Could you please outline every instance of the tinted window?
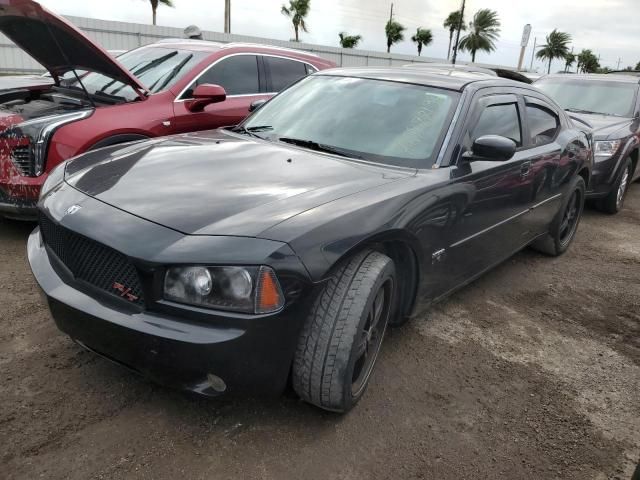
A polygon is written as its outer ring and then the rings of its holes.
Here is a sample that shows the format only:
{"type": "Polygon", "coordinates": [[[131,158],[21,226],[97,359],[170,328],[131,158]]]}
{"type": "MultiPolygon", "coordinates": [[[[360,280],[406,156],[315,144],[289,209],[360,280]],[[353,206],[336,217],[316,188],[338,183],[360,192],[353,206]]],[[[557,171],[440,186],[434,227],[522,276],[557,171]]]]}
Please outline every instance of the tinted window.
{"type": "Polygon", "coordinates": [[[288,59],[273,57],[263,57],[271,74],[272,89],[274,92],[278,92],[296,81],[307,74],[306,68],[304,63],[288,59]]]}
{"type": "Polygon", "coordinates": [[[259,83],[257,57],[253,55],[238,55],[223,59],[208,70],[198,79],[194,83],[184,94],[182,98],[190,98],[194,87],[201,84],[214,84],[222,86],[228,95],[253,94],[259,93],[259,83]]]}
{"type": "Polygon", "coordinates": [[[550,78],[552,79],[542,79],[535,82],[535,86],[546,93],[565,109],[579,113],[597,113],[629,117],[633,115],[633,110],[638,89],[638,85],[634,83],[619,82],[604,80],[586,80],[569,78],[565,79],[550,78]]]}
{"type": "Polygon", "coordinates": [[[559,121],[556,115],[547,109],[533,104],[527,104],[526,108],[527,112],[527,118],[532,140],[534,145],[542,145],[551,142],[555,137],[559,129],[559,121]]]}
{"type": "Polygon", "coordinates": [[[485,108],[471,134],[472,141],[484,135],[498,135],[512,139],[518,146],[522,145],[520,121],[516,103],[492,105],[485,108]]]}
{"type": "Polygon", "coordinates": [[[248,129],[256,127],[255,133],[269,140],[277,141],[283,137],[300,140],[306,140],[338,149],[347,156],[359,157],[369,161],[418,168],[428,168],[434,163],[460,94],[448,90],[388,81],[323,75],[307,77],[275,97],[254,113],[244,125],[248,129]]]}

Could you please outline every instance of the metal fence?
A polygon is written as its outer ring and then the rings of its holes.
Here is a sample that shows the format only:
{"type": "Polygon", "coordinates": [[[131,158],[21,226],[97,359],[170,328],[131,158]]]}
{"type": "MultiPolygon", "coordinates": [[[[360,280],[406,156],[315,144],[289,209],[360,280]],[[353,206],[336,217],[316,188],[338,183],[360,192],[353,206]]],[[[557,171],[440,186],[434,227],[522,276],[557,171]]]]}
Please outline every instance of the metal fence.
{"type": "MultiPolygon", "coordinates": [[[[270,39],[250,36],[207,31],[203,31],[203,39],[220,42],[246,42],[273,45],[308,51],[335,62],[338,66],[378,66],[401,65],[418,62],[443,62],[443,59],[352,49],[345,49],[327,46],[270,39]]],[[[108,50],[128,50],[169,37],[183,38],[183,30],[179,28],[148,25],[71,16],[65,17],[82,30],[91,38],[108,50]]],[[[0,34],[0,74],[40,73],[44,71],[43,67],[5,37],[0,34]]],[[[481,66],[494,66],[492,65],[477,64],[481,66]]]]}

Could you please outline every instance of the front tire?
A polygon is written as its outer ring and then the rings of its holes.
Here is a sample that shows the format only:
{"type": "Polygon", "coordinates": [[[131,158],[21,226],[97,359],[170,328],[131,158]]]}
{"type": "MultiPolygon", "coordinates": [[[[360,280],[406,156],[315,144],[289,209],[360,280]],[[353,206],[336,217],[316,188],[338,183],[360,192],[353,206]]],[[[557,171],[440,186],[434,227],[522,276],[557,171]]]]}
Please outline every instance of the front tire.
{"type": "Polygon", "coordinates": [[[624,163],[620,175],[610,193],[596,204],[598,209],[603,212],[610,214],[617,214],[623,207],[625,197],[632,178],[633,170],[631,159],[627,158],[624,163]]]}
{"type": "Polygon", "coordinates": [[[395,299],[395,267],[393,261],[382,253],[366,250],[343,262],[336,270],[334,275],[319,293],[305,322],[298,344],[294,360],[292,376],[294,390],[304,400],[323,409],[338,412],[347,412],[358,402],[365,392],[379,352],[395,299]]]}
{"type": "Polygon", "coordinates": [[[535,241],[531,246],[535,250],[551,256],[558,256],[567,251],[575,236],[582,214],[584,208],[585,194],[586,189],[584,180],[581,176],[576,176],[571,183],[566,197],[550,228],[549,233],[535,241]]]}

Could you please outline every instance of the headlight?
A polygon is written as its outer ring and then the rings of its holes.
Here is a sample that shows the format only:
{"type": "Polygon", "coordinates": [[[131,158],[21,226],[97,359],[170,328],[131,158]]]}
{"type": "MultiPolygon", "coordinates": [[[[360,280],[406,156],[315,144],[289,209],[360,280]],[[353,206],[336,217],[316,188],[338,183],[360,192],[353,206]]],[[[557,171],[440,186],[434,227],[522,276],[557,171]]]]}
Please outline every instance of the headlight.
{"type": "Polygon", "coordinates": [[[615,140],[597,141],[595,143],[595,153],[596,161],[601,161],[611,157],[616,153],[622,144],[622,140],[615,140]]]}
{"type": "Polygon", "coordinates": [[[188,266],[170,267],[166,273],[164,283],[164,299],[172,301],[215,309],[258,314],[275,312],[284,306],[284,297],[279,283],[273,270],[267,266],[253,267],[224,266],[220,267],[188,266]]]}
{"type": "Polygon", "coordinates": [[[33,165],[30,176],[40,176],[44,171],[46,158],[49,142],[54,132],[63,125],[86,118],[92,114],[94,110],[85,110],[75,112],[33,119],[14,125],[7,129],[2,133],[2,137],[8,139],[11,145],[19,146],[27,149],[26,154],[33,165]]]}
{"type": "Polygon", "coordinates": [[[40,195],[40,200],[64,181],[64,178],[66,166],[66,161],[57,166],[48,174],[47,178],[41,188],[40,195]]]}

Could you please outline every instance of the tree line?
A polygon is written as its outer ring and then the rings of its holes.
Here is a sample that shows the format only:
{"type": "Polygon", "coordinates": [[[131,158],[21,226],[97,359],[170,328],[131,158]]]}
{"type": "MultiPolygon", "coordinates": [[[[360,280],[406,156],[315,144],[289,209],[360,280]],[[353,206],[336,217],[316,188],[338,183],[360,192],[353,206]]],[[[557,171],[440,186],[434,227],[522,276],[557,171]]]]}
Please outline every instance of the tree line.
{"type": "MultiPolygon", "coordinates": [[[[470,53],[472,62],[474,62],[478,51],[490,53],[496,50],[496,42],[499,38],[501,23],[497,12],[487,8],[476,11],[470,22],[466,23],[461,11],[457,10],[450,13],[443,22],[443,27],[449,31],[449,42],[447,54],[447,61],[457,51],[465,51],[470,53]],[[454,44],[454,37],[460,40],[454,44]],[[463,36],[459,39],[458,32],[463,36]]],[[[589,48],[575,54],[570,46],[572,38],[570,34],[555,29],[546,37],[546,41],[535,54],[536,58],[547,62],[547,73],[550,73],[552,61],[558,59],[564,60],[564,71],[568,73],[574,64],[578,73],[590,73],[608,71],[607,67],[601,69],[599,57],[589,48]]],[[[281,13],[291,20],[295,37],[293,41],[299,42],[300,32],[308,32],[307,17],[311,9],[311,0],[289,0],[288,4],[281,5],[281,13]]],[[[392,13],[384,28],[388,54],[391,50],[391,47],[405,39],[406,26],[395,20],[392,13]]],[[[418,27],[415,34],[409,38],[416,45],[418,56],[422,54],[423,48],[433,43],[433,34],[430,28],[418,27]]],[[[356,48],[363,38],[360,34],[338,33],[339,44],[343,48],[356,48]]],[[[160,4],[173,7],[173,0],[149,0],[152,8],[153,25],[156,25],[156,11],[160,4]]],[[[634,69],[640,71],[640,61],[634,69]]],[[[630,66],[626,70],[633,70],[630,66]]]]}

